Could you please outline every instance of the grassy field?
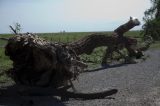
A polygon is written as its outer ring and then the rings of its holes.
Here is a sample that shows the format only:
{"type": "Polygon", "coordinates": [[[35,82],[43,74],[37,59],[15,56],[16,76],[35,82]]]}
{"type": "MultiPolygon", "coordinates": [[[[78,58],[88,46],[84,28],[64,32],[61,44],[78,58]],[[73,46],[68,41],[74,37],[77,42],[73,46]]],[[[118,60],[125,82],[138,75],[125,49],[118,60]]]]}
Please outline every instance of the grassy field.
{"type": "MultiPolygon", "coordinates": [[[[66,33],[37,33],[39,36],[43,38],[52,42],[64,42],[66,43],[74,41],[79,39],[92,33],[95,33],[93,32],[72,32],[68,33],[64,32],[66,33]]],[[[4,47],[7,42],[2,40],[0,40],[0,82],[8,79],[4,79],[7,77],[1,76],[1,72],[2,73],[12,67],[12,61],[10,61],[10,60],[6,55],[5,57],[4,51],[4,47]]],[[[100,64],[103,53],[105,49],[105,47],[99,47],[98,49],[97,47],[91,55],[81,55],[81,59],[84,60],[90,61],[91,62],[95,62],[89,65],[94,68],[95,66],[96,68],[98,64],[100,64]]],[[[138,41],[141,41],[142,35],[141,36],[140,31],[130,31],[125,34],[127,36],[133,37],[138,39],[138,41]]],[[[151,48],[159,48],[160,46],[160,42],[157,42],[153,44],[152,43],[151,48]]],[[[0,37],[8,38],[15,35],[11,34],[0,34],[0,37]]],[[[100,33],[104,33],[109,35],[112,33],[110,32],[97,32],[100,33]]]]}

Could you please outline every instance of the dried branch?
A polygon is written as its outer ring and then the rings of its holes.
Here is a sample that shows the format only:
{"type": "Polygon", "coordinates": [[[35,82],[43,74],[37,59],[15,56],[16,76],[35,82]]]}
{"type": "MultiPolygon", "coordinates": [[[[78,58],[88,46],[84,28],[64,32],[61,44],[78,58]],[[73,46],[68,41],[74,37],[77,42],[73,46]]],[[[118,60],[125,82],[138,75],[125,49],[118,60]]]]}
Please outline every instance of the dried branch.
{"type": "Polygon", "coordinates": [[[9,26],[14,33],[15,34],[17,35],[18,34],[16,30],[10,25],[11,26],[9,26]]]}

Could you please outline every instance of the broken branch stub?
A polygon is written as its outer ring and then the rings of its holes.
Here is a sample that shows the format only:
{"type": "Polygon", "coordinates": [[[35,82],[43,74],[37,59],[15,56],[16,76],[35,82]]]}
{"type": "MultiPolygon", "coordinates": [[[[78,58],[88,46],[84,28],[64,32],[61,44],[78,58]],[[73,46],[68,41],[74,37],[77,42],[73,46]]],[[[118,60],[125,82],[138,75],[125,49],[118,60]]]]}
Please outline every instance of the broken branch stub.
{"type": "Polygon", "coordinates": [[[18,34],[16,30],[11,26],[9,26],[14,33],[14,34],[18,34]]]}

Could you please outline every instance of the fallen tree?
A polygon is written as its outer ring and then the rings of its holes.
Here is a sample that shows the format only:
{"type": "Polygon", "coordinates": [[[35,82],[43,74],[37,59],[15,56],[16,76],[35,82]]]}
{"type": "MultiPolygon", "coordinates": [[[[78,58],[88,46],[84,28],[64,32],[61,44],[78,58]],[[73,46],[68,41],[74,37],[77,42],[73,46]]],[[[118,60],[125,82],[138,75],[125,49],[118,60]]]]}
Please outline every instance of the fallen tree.
{"type": "Polygon", "coordinates": [[[87,65],[79,60],[79,58],[71,47],[65,44],[61,43],[52,43],[38,37],[38,36],[31,33],[27,33],[25,34],[20,34],[16,35],[13,37],[9,38],[8,42],[5,48],[5,54],[10,57],[10,58],[13,62],[13,67],[10,71],[10,77],[19,85],[23,85],[33,87],[46,87],[51,86],[55,88],[57,88],[57,94],[56,95],[66,96],[67,97],[91,99],[99,98],[103,98],[110,95],[114,94],[118,91],[116,89],[112,89],[100,92],[92,93],[87,93],[69,92],[65,90],[58,90],[58,88],[70,86],[74,89],[74,87],[71,80],[75,80],[83,69],[87,67],[87,65]]]}
{"type": "MultiPolygon", "coordinates": [[[[77,41],[67,44],[54,42],[54,43],[49,42],[41,38],[36,35],[31,33],[21,34],[15,33],[15,36],[12,37],[8,39],[4,39],[8,41],[8,42],[5,48],[5,54],[10,57],[10,58],[13,62],[13,67],[10,71],[10,76],[16,83],[16,84],[39,87],[53,86],[55,88],[70,86],[74,89],[74,87],[71,80],[75,80],[83,69],[87,67],[87,64],[84,63],[80,60],[79,55],[84,54],[82,53],[91,54],[94,49],[101,46],[106,46],[109,48],[113,48],[118,50],[119,45],[122,45],[124,47],[129,46],[134,52],[139,49],[134,50],[136,49],[131,48],[132,45],[136,45],[137,44],[137,40],[131,38],[125,37],[119,37],[118,34],[112,33],[114,34],[110,36],[103,34],[99,34],[95,33],[85,37],[77,41]]],[[[115,89],[111,89],[106,91],[94,93],[93,94],[73,93],[74,94],[78,96],[75,96],[81,98],[86,96],[91,99],[94,97],[95,98],[108,96],[117,92],[117,90],[115,89]]],[[[74,97],[72,94],[66,93],[64,93],[70,97],[74,97]]],[[[62,96],[62,93],[58,94],[62,96]]]]}

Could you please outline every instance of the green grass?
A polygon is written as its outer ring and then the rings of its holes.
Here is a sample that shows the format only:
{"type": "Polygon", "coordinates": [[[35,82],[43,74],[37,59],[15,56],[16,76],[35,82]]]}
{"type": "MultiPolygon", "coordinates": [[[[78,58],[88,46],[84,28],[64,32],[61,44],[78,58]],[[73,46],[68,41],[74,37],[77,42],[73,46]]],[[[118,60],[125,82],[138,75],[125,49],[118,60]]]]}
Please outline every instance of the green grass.
{"type": "MultiPolygon", "coordinates": [[[[0,38],[8,38],[14,35],[12,34],[0,34],[0,38]]],[[[5,46],[5,45],[7,42],[3,40],[0,40],[0,47],[5,46]]]]}
{"type": "Polygon", "coordinates": [[[8,38],[14,35],[12,34],[0,34],[0,37],[3,37],[8,38]]]}
{"type": "Polygon", "coordinates": [[[4,51],[5,53],[4,48],[0,48],[0,72],[1,74],[1,70],[5,70],[11,68],[12,66],[11,67],[12,63],[12,61],[8,58],[10,57],[5,56],[4,51]]]}
{"type": "Polygon", "coordinates": [[[4,52],[4,48],[1,48],[0,46],[0,82],[4,82],[9,80],[8,76],[7,78],[5,72],[7,72],[12,66],[12,61],[8,58],[10,57],[5,56],[4,52]]]}
{"type": "Polygon", "coordinates": [[[67,43],[72,41],[77,40],[89,34],[87,33],[49,33],[47,34],[37,34],[41,37],[43,37],[43,38],[52,42],[62,42],[67,43]]]}
{"type": "Polygon", "coordinates": [[[39,34],[37,34],[41,37],[42,37],[47,40],[54,42],[61,42],[66,43],[74,41],[79,39],[90,34],[95,33],[96,32],[67,32],[65,33],[45,33],[41,34],[43,33],[39,34]]]}
{"type": "Polygon", "coordinates": [[[143,34],[142,36],[141,31],[129,31],[124,34],[125,35],[130,37],[141,38],[142,38],[143,34]]]}

